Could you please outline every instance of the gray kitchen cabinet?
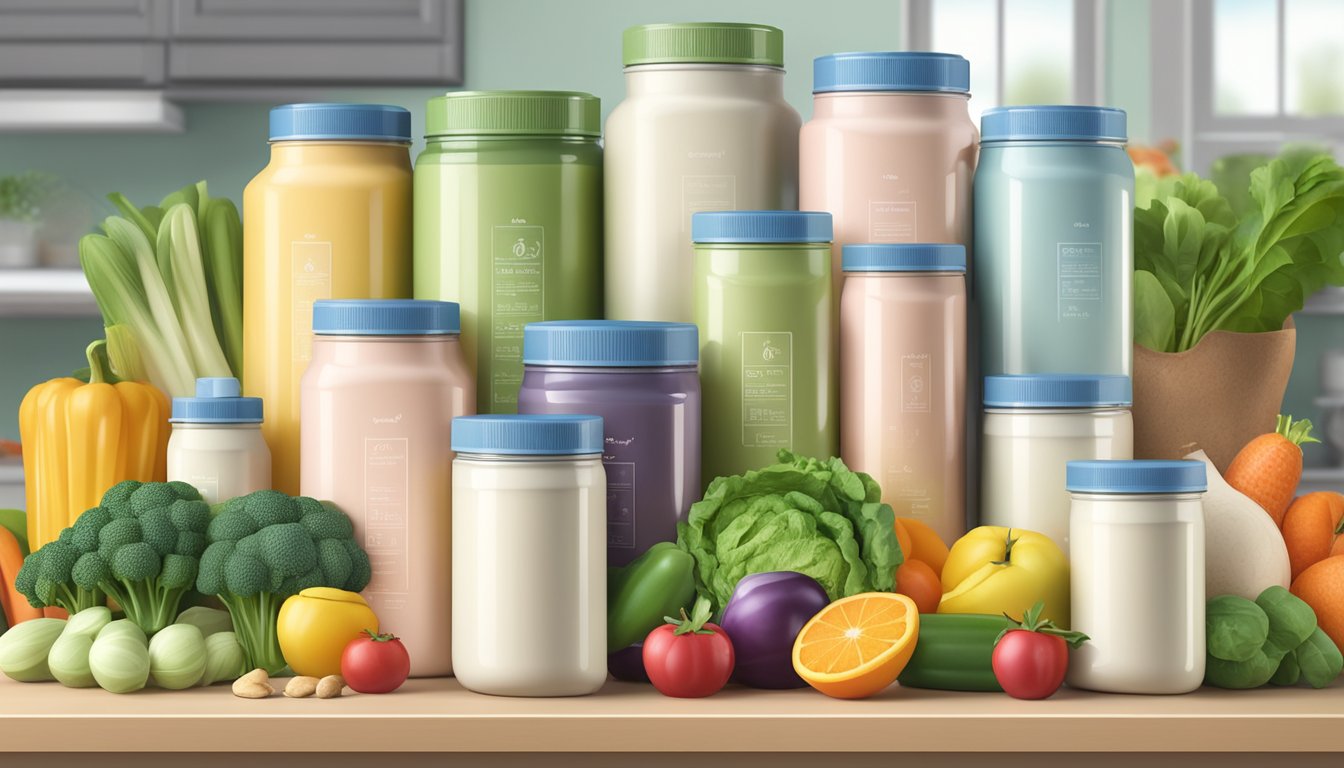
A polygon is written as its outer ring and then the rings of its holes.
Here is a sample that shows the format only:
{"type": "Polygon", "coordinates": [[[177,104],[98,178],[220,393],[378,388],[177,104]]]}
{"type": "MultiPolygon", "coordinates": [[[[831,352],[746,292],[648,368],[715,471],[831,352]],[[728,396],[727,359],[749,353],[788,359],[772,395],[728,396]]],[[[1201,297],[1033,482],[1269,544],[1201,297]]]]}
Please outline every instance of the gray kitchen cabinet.
{"type": "Polygon", "coordinates": [[[167,30],[169,0],[0,0],[0,41],[38,42],[43,41],[115,40],[130,41],[162,40],[167,30]]]}
{"type": "Polygon", "coordinates": [[[58,86],[68,84],[103,86],[158,86],[164,82],[166,49],[164,38],[168,25],[168,0],[0,0],[0,83],[27,86],[58,86]]]}

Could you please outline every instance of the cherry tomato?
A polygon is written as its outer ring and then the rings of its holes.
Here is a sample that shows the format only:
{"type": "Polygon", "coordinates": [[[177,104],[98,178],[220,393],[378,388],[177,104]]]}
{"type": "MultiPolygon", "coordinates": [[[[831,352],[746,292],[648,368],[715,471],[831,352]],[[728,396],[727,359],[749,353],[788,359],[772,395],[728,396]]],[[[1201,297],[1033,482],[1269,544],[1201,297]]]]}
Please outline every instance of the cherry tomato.
{"type": "Polygon", "coordinates": [[[997,680],[1006,693],[1018,699],[1044,699],[1055,693],[1064,681],[1068,664],[1068,644],[1064,638],[1056,635],[1022,629],[1014,629],[1006,632],[997,643],[992,653],[992,666],[997,680]]]}
{"type": "Polygon", "coordinates": [[[361,693],[385,693],[394,691],[402,685],[408,677],[410,669],[409,654],[400,640],[395,635],[378,633],[365,629],[365,634],[351,641],[344,649],[341,659],[341,674],[350,688],[361,693]]]}
{"type": "Polygon", "coordinates": [[[712,695],[722,689],[729,679],[735,663],[733,646],[727,634],[718,626],[706,621],[709,612],[707,603],[702,607],[698,602],[695,619],[688,619],[683,608],[681,622],[677,624],[669,623],[656,628],[645,638],[643,645],[643,662],[650,681],[658,691],[669,697],[696,698],[712,695]]]}

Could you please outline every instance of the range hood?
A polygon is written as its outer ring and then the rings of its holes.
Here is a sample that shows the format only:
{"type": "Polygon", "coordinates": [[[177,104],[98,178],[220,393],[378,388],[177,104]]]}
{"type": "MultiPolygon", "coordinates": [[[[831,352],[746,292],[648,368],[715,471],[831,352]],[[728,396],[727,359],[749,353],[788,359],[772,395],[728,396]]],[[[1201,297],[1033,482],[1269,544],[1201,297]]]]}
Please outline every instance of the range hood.
{"type": "Polygon", "coordinates": [[[0,89],[0,132],[142,132],[171,133],[184,131],[183,112],[176,104],[168,100],[163,91],[131,90],[0,89]]]}

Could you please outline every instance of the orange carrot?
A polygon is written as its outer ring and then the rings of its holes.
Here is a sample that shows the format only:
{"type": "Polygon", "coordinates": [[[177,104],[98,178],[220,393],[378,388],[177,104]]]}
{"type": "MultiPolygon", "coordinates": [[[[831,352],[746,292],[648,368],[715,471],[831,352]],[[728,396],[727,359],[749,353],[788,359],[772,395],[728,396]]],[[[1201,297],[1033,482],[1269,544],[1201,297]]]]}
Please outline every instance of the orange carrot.
{"type": "Polygon", "coordinates": [[[41,609],[31,607],[26,597],[14,588],[14,580],[23,562],[23,556],[17,539],[11,531],[0,525],[0,605],[3,609],[7,625],[11,627],[22,621],[43,616],[41,609]]]}
{"type": "Polygon", "coordinates": [[[1303,461],[1301,445],[1307,442],[1320,442],[1310,435],[1312,424],[1307,420],[1294,421],[1290,416],[1278,415],[1275,432],[1258,436],[1241,449],[1223,475],[1229,485],[1258,503],[1271,517],[1280,528],[1301,477],[1303,461]]]}
{"type": "Polygon", "coordinates": [[[1296,499],[1289,508],[1283,520],[1282,532],[1290,559],[1291,573],[1293,580],[1309,566],[1329,556],[1336,542],[1337,532],[1344,517],[1344,496],[1334,492],[1313,492],[1296,499]]]}

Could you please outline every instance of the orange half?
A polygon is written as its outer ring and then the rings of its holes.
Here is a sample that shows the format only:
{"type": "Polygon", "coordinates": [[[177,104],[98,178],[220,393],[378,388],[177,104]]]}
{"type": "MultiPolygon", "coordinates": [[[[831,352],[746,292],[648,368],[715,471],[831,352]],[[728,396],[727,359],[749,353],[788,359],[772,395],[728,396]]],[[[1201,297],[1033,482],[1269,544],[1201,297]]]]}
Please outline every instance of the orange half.
{"type": "Polygon", "coordinates": [[[811,619],[800,632],[794,644],[792,657],[795,671],[812,687],[823,693],[836,698],[862,698],[874,695],[894,683],[909,661],[914,649],[918,633],[919,615],[915,603],[906,595],[876,592],[856,595],[832,603],[811,619]]]}

